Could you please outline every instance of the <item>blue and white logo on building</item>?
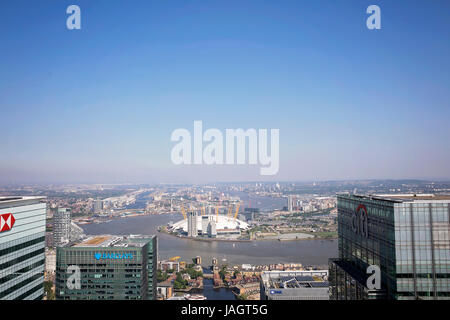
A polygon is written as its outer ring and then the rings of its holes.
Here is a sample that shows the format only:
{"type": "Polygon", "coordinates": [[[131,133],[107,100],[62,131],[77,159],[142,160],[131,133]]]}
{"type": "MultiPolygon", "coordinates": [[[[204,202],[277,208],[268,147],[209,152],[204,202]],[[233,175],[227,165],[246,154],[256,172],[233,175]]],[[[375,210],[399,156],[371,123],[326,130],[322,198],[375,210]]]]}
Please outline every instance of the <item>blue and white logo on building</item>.
{"type": "Polygon", "coordinates": [[[110,259],[117,260],[129,259],[133,259],[133,254],[131,253],[95,253],[94,256],[96,260],[110,259]]]}
{"type": "Polygon", "coordinates": [[[282,294],[282,291],[280,290],[270,290],[270,294],[282,294]]]}

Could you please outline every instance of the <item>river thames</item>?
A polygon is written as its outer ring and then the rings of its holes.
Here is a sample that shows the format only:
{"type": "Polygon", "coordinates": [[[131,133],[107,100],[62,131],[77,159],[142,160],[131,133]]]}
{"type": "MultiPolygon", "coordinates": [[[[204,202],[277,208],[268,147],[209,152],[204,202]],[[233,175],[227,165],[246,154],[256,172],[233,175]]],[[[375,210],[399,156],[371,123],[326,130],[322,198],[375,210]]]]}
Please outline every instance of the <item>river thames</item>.
{"type": "Polygon", "coordinates": [[[158,232],[156,227],[182,219],[181,214],[165,214],[163,215],[152,215],[115,219],[108,222],[90,224],[81,226],[87,235],[109,234],[116,235],[142,234],[147,235],[155,234],[158,238],[158,259],[163,260],[175,256],[179,256],[185,261],[190,262],[195,256],[202,256],[202,266],[210,266],[213,257],[217,258],[220,264],[226,263],[231,265],[235,265],[247,263],[257,265],[280,263],[301,263],[305,266],[317,266],[327,268],[328,258],[337,257],[337,240],[315,240],[282,241],[274,240],[242,242],[207,241],[199,241],[181,238],[158,232]]]}

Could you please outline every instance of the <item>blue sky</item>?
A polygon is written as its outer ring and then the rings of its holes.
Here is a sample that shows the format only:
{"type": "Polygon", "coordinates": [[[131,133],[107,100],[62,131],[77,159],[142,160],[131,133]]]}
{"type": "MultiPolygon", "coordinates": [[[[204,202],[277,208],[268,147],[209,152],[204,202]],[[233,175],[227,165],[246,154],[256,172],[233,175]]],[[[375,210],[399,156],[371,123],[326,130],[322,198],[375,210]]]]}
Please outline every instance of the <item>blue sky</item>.
{"type": "Polygon", "coordinates": [[[450,178],[450,4],[447,0],[425,1],[364,1],[360,0],[294,1],[235,0],[181,1],[17,1],[8,0],[0,2],[0,123],[3,129],[1,134],[0,183],[95,182],[200,182],[241,180],[310,180],[388,178],[450,178]],[[193,120],[202,120],[204,128],[280,128],[280,170],[276,176],[259,176],[259,166],[175,166],[170,162],[171,132],[177,128],[193,129],[193,120]],[[68,30],[66,9],[72,3],[81,7],[82,30],[68,30]],[[368,30],[366,8],[373,3],[381,7],[381,30],[368,30]]]}

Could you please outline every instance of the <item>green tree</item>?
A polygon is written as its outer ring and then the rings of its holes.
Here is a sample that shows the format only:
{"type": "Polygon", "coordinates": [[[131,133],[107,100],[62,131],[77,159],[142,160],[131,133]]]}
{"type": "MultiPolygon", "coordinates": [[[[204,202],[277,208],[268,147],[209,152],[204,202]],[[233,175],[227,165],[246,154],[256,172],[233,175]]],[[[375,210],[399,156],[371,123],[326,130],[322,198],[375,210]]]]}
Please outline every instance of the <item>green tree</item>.
{"type": "Polygon", "coordinates": [[[47,299],[48,300],[55,300],[55,294],[52,288],[53,286],[53,282],[51,281],[44,281],[44,292],[47,299]]]}
{"type": "Polygon", "coordinates": [[[219,274],[222,280],[224,280],[225,276],[227,272],[226,271],[226,267],[223,267],[219,272],[219,274]]]}
{"type": "Polygon", "coordinates": [[[161,282],[167,280],[168,276],[168,274],[164,272],[160,271],[162,270],[157,270],[157,281],[161,282]]]}
{"type": "Polygon", "coordinates": [[[185,289],[187,287],[188,283],[188,281],[183,279],[181,273],[177,273],[177,275],[176,279],[173,284],[175,290],[176,289],[185,289]]]}

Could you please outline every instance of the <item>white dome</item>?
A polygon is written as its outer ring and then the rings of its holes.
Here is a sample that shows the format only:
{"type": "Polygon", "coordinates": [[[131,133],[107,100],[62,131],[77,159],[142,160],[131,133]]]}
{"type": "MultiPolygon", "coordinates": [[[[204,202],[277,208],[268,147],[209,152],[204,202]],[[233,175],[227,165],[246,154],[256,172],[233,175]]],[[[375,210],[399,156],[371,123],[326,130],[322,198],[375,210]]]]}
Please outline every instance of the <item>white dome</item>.
{"type": "MultiPolygon", "coordinates": [[[[208,217],[208,221],[216,221],[216,230],[223,229],[236,229],[239,227],[242,231],[250,227],[246,222],[223,215],[217,215],[219,216],[213,215],[197,215],[197,225],[198,231],[202,231],[202,218],[208,217]]],[[[174,231],[176,230],[181,231],[188,232],[187,219],[182,219],[171,226],[174,231]]]]}

